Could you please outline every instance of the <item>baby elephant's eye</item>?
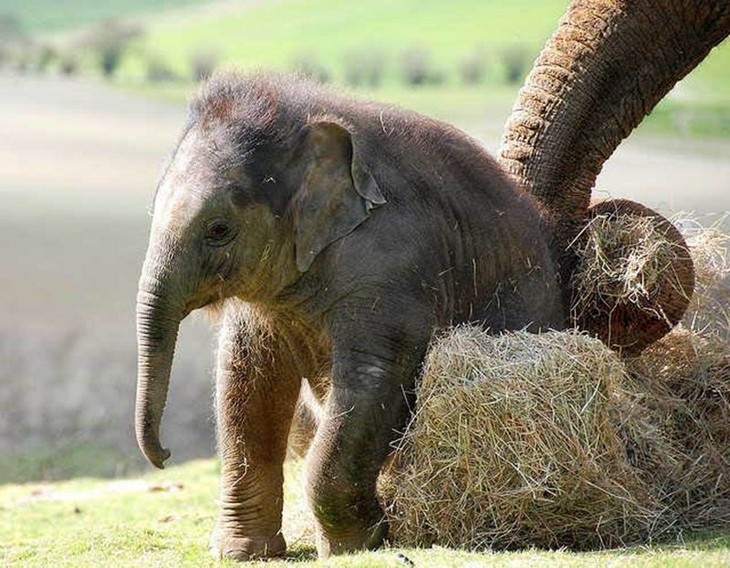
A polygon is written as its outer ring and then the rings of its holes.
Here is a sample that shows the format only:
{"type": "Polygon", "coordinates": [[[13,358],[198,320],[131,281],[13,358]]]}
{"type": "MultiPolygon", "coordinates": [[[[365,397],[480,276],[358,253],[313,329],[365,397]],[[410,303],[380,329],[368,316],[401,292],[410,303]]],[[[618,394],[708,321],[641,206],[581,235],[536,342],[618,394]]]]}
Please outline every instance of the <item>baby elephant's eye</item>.
{"type": "Polygon", "coordinates": [[[227,221],[221,219],[217,219],[207,223],[205,239],[209,244],[215,246],[221,246],[230,242],[235,235],[233,228],[227,221]]]}

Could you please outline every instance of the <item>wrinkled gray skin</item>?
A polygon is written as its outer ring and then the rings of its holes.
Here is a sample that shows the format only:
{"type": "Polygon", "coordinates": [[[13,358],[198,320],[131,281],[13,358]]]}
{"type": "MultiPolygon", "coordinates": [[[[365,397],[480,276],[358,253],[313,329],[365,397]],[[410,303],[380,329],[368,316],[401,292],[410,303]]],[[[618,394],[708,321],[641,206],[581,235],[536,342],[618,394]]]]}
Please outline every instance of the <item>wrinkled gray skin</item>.
{"type": "Polygon", "coordinates": [[[562,328],[565,316],[541,221],[532,198],[517,189],[474,141],[450,126],[399,109],[340,98],[304,83],[266,76],[241,77],[221,76],[212,80],[191,106],[191,117],[156,195],[150,242],[139,287],[138,304],[139,365],[136,428],[139,445],[150,462],[160,468],[170,453],[160,445],[159,431],[179,322],[194,309],[214,304],[222,310],[216,400],[222,473],[220,511],[212,542],[215,555],[244,559],[281,554],[282,467],[288,435],[303,376],[322,399],[321,421],[307,459],[307,491],[316,520],[320,556],[378,546],[388,531],[375,495],[375,480],[394,440],[406,424],[413,401],[414,383],[432,334],[441,327],[472,321],[492,330],[562,328]],[[321,377],[331,376],[331,391],[325,396],[321,377]]]}

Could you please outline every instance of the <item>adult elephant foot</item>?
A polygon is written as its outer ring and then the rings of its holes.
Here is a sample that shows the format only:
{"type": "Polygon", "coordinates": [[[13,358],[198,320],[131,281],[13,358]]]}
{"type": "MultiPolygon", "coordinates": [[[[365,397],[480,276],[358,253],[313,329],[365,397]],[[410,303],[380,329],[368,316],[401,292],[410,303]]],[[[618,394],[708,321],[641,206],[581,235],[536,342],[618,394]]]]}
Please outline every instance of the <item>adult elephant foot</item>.
{"type": "Polygon", "coordinates": [[[220,527],[216,527],[211,535],[210,548],[213,557],[220,560],[228,559],[240,561],[277,557],[284,555],[286,551],[286,542],[280,532],[270,537],[241,537],[233,530],[220,527]]]}
{"type": "Polygon", "coordinates": [[[576,325],[601,339],[606,345],[627,355],[635,355],[670,331],[682,318],[693,294],[694,286],[694,266],[689,249],[683,237],[673,224],[658,213],[638,203],[623,198],[594,201],[588,211],[591,220],[575,247],[582,251],[570,282],[572,314],[576,325]],[[601,275],[596,275],[596,266],[600,266],[601,275]]]}

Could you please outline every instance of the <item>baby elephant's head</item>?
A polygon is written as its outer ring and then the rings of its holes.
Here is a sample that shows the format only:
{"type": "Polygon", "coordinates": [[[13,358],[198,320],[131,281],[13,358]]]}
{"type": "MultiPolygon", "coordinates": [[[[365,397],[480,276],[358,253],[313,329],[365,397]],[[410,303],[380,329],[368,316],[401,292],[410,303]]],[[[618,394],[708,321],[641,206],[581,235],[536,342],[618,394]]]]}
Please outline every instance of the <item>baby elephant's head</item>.
{"type": "Polygon", "coordinates": [[[137,296],[138,375],[136,417],[137,441],[149,461],[160,468],[169,453],[160,446],[158,432],[167,392],[171,364],[179,323],[191,311],[233,296],[260,303],[274,302],[277,294],[297,280],[329,245],[351,232],[368,217],[371,209],[386,202],[361,158],[359,146],[350,129],[333,119],[312,120],[308,115],[287,110],[285,98],[269,91],[268,97],[252,97],[250,88],[238,99],[229,87],[216,95],[214,86],[193,105],[192,117],[161,180],[154,200],[152,229],[137,296]]]}

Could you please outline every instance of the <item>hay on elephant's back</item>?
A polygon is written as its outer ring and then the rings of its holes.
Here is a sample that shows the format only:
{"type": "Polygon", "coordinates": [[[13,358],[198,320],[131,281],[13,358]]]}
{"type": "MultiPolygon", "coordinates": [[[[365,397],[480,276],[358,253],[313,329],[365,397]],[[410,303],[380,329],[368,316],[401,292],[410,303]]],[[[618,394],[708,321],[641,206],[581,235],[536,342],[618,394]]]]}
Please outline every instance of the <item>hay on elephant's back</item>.
{"type": "Polygon", "coordinates": [[[625,379],[624,368],[619,358],[599,341],[577,333],[511,334],[496,337],[476,328],[463,327],[451,331],[432,345],[418,393],[418,411],[390,468],[381,479],[381,491],[387,508],[392,538],[399,543],[418,547],[434,544],[469,548],[538,546],[582,548],[623,543],[648,532],[659,508],[638,471],[627,462],[624,442],[618,434],[612,414],[625,379]]]}

